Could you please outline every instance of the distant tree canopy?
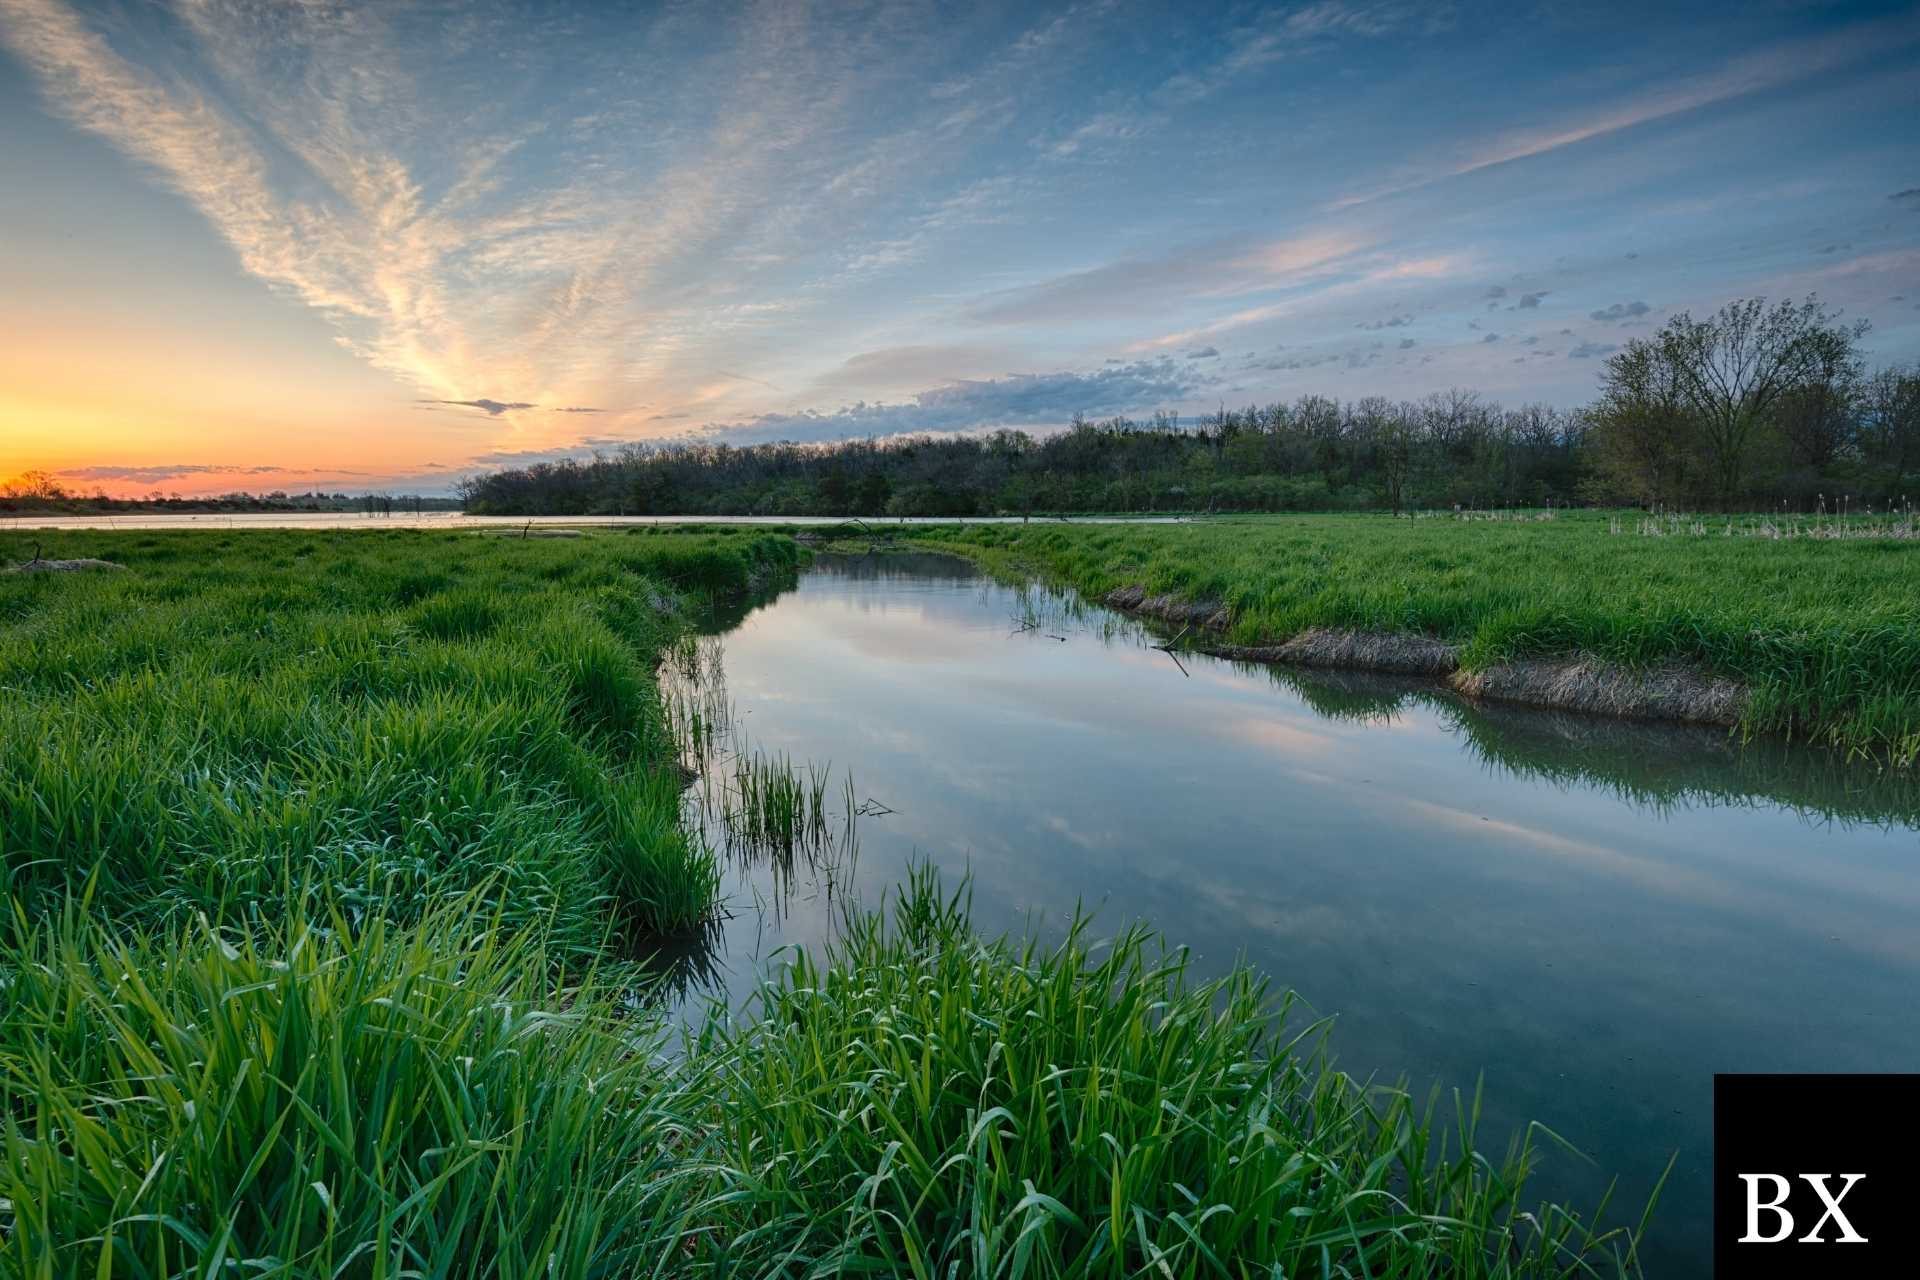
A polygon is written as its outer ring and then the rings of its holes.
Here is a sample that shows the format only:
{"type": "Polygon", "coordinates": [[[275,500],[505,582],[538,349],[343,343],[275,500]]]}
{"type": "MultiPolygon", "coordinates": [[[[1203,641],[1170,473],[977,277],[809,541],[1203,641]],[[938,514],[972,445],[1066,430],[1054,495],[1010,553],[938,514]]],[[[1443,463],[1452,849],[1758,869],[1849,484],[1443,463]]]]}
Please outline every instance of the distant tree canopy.
{"type": "Polygon", "coordinates": [[[1867,324],[1843,325],[1813,297],[1768,308],[1761,299],[1735,301],[1703,321],[1682,312],[1651,338],[1634,339],[1606,363],[1599,402],[1588,412],[1596,445],[1595,471],[1598,484],[1644,502],[1729,507],[1766,499],[1804,500],[1809,492],[1901,498],[1912,466],[1912,414],[1901,420],[1901,401],[1915,381],[1915,370],[1888,369],[1868,380],[1857,348],[1867,324]],[[1875,421],[1876,388],[1888,387],[1890,441],[1880,440],[1875,421]]]}
{"type": "Polygon", "coordinates": [[[1858,503],[1903,501],[1920,477],[1920,366],[1890,367],[1868,376],[1857,349],[1865,324],[1846,326],[1811,297],[1769,309],[1759,300],[1736,301],[1704,321],[1681,313],[1653,336],[1628,342],[1604,367],[1598,400],[1576,411],[1531,404],[1511,409],[1458,389],[1411,401],[1304,397],[1291,403],[1222,411],[1197,420],[1075,420],[1064,430],[1040,437],[1008,429],[977,435],[925,435],[824,444],[636,444],[582,461],[562,460],[472,477],[460,486],[469,511],[494,514],[970,515],[1111,511],[1275,511],[1565,504],[1657,504],[1694,509],[1812,504],[1846,494],[1858,503]]]}
{"type": "Polygon", "coordinates": [[[34,470],[0,482],[0,514],[49,513],[79,514],[129,512],[174,513],[288,513],[353,512],[384,515],[410,512],[459,509],[460,500],[441,496],[361,494],[313,492],[290,495],[283,491],[260,494],[239,491],[218,495],[184,496],[156,491],[140,497],[112,497],[101,491],[86,493],[68,488],[49,472],[34,470]]]}

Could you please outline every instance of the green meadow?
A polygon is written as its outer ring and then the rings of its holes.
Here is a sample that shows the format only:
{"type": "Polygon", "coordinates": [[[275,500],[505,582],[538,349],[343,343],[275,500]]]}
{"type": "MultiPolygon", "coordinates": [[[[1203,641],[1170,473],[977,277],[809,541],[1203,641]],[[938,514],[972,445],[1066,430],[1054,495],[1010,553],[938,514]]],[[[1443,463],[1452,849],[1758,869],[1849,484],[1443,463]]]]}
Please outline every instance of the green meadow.
{"type": "MultiPolygon", "coordinates": [[[[803,553],[765,531],[629,531],[562,539],[467,533],[50,534],[45,556],[106,558],[124,570],[0,575],[0,1276],[1255,1276],[1486,1277],[1638,1274],[1632,1235],[1529,1197],[1526,1176],[1551,1133],[1477,1149],[1472,1098],[1427,1102],[1340,1074],[1267,978],[1243,969],[1214,984],[1189,981],[1181,953],[1126,921],[1084,921],[1050,940],[982,939],[970,927],[965,888],[924,873],[848,918],[836,944],[778,967],[751,1003],[680,1033],[649,1000],[648,944],[695,929],[718,909],[719,863],[684,815],[679,748],[655,673],[703,606],[782,583],[803,553]]],[[[1199,569],[1192,548],[1239,545],[1228,530],[973,530],[981,549],[1101,583],[1135,581],[1233,599],[1255,630],[1306,619],[1255,566],[1341,536],[1337,522],[1258,531],[1260,549],[1199,569]]],[[[754,830],[800,840],[822,803],[785,761],[749,762],[754,830]]],[[[1428,579],[1493,567],[1510,530],[1389,528],[1381,565],[1437,532],[1428,579]]],[[[1437,606],[1409,590],[1400,621],[1440,629],[1437,606]]],[[[1344,605],[1354,616],[1385,608],[1393,587],[1375,582],[1344,605]]],[[[0,562],[27,561],[35,548],[19,534],[0,541],[0,562]]],[[[1511,619],[1487,641],[1533,634],[1511,619]]]]}
{"type": "Polygon", "coordinates": [[[1920,757],[1920,545],[1909,516],[1849,520],[1736,516],[1668,517],[1564,511],[1494,518],[1492,513],[1396,520],[1383,515],[1233,517],[1178,524],[990,525],[904,528],[898,532],[971,555],[1002,574],[1070,586],[1091,599],[1130,585],[1183,600],[1221,602],[1230,612],[1229,640],[1248,645],[1276,643],[1317,626],[1429,636],[1458,646],[1463,671],[1515,659],[1590,655],[1632,669],[1678,664],[1740,681],[1751,691],[1742,726],[1908,767],[1920,757]]]}

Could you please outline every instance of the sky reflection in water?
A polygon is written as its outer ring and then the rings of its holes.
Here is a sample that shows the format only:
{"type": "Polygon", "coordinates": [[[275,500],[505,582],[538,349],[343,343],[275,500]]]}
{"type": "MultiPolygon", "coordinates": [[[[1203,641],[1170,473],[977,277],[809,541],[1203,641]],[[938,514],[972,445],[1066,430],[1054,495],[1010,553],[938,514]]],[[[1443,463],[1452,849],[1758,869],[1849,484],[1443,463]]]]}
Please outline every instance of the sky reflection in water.
{"type": "Polygon", "coordinates": [[[821,943],[847,893],[873,904],[916,857],[972,878],[976,923],[984,930],[1057,929],[1080,902],[1097,908],[1102,931],[1139,916],[1193,950],[1196,971],[1211,977],[1240,954],[1337,1017],[1332,1044],[1349,1072],[1471,1088],[1484,1072],[1488,1107],[1481,1141],[1499,1147],[1522,1119],[1540,1120],[1594,1156],[1596,1168],[1555,1158],[1549,1188],[1590,1204],[1618,1171],[1623,1202],[1637,1208],[1673,1150],[1681,1155],[1656,1223],[1651,1274],[1704,1267],[1714,1071],[1895,1071],[1920,1065],[1920,1027],[1911,1005],[1920,966],[1920,786],[1772,743],[1737,750],[1723,735],[1461,703],[1419,682],[1254,669],[1196,656],[1178,666],[1128,620],[993,583],[953,559],[901,556],[818,560],[793,590],[756,609],[721,641],[739,745],[831,767],[836,797],[850,768],[858,796],[894,810],[858,823],[858,863],[779,877],[761,860],[732,861],[727,886],[733,908],[705,959],[707,986],[738,1000],[781,945],[821,943]]]}

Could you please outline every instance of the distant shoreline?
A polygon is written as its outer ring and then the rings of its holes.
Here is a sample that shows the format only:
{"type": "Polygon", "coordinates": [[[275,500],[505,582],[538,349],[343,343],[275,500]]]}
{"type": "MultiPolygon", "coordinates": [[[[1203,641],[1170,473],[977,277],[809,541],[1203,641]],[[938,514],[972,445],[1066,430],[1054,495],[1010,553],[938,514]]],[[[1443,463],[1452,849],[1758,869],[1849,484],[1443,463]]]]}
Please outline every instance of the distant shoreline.
{"type": "MultiPolygon", "coordinates": [[[[592,527],[734,525],[769,526],[834,526],[847,524],[845,516],[666,515],[650,516],[486,516],[454,511],[373,515],[357,512],[218,512],[183,514],[145,513],[82,515],[36,513],[0,517],[0,532],[34,530],[63,531],[105,531],[226,528],[243,529],[472,529],[560,526],[592,527]]],[[[886,525],[1018,524],[1023,523],[1113,524],[1130,523],[1173,524],[1189,519],[1184,516],[1023,516],[959,517],[890,517],[879,522],[886,525]]]]}

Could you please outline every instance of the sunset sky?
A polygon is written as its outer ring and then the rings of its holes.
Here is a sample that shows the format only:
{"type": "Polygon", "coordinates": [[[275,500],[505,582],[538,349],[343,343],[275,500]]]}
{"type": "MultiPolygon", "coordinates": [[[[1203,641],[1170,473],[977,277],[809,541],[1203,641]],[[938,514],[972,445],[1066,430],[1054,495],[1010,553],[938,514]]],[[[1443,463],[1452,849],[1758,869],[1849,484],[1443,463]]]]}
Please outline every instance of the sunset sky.
{"type": "Polygon", "coordinates": [[[108,492],[445,488],[474,469],[689,434],[738,442],[1060,424],[1071,416],[1205,411],[1309,393],[1403,396],[1466,385],[1498,398],[1574,404],[1590,395],[1604,354],[1680,309],[1710,310],[1735,295],[1810,292],[1874,325],[1865,347],[1876,361],[1920,357],[1920,6],[1804,3],[1242,4],[500,5],[173,0],[109,5],[0,0],[0,479],[32,467],[108,492]]]}

